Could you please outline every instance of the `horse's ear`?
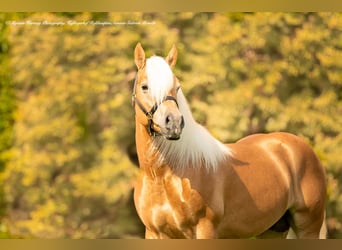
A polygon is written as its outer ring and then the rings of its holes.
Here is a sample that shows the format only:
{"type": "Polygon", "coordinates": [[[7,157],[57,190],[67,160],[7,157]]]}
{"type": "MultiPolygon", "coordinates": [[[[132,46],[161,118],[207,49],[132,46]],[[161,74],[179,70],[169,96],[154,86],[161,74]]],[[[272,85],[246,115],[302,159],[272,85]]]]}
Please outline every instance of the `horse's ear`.
{"type": "Polygon", "coordinates": [[[166,58],[167,63],[171,66],[169,67],[173,67],[176,64],[178,52],[177,53],[177,49],[174,43],[169,53],[166,58]]]}
{"type": "Polygon", "coordinates": [[[142,47],[140,42],[136,45],[134,53],[135,63],[138,69],[140,69],[144,67],[145,63],[145,53],[143,48],[142,47]]]}

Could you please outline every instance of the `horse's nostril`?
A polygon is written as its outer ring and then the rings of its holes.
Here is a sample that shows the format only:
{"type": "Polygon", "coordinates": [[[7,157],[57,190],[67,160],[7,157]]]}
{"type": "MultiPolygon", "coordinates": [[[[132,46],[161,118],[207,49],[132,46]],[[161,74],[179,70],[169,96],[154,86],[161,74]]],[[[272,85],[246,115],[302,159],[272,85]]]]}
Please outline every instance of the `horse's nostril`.
{"type": "Polygon", "coordinates": [[[170,125],[169,124],[171,121],[170,115],[169,114],[166,118],[165,123],[166,121],[166,125],[170,125]]]}
{"type": "Polygon", "coordinates": [[[183,116],[182,116],[176,118],[170,114],[165,117],[165,127],[169,130],[178,129],[176,130],[183,129],[184,127],[184,120],[183,116]]]}
{"type": "Polygon", "coordinates": [[[181,118],[181,122],[180,126],[183,130],[185,124],[183,115],[181,118]]]}

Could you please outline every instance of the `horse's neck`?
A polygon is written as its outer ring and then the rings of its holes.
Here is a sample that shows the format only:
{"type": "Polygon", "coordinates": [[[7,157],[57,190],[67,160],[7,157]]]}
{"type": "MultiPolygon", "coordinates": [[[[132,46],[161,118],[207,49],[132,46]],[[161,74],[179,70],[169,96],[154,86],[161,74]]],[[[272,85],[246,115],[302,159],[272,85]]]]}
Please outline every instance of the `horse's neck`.
{"type": "Polygon", "coordinates": [[[161,166],[156,166],[155,161],[156,163],[157,156],[158,158],[157,151],[154,155],[151,151],[150,153],[150,148],[152,143],[152,139],[150,135],[148,134],[147,130],[144,126],[137,122],[136,123],[136,146],[140,169],[144,171],[147,175],[156,176],[158,173],[158,175],[162,175],[162,170],[161,166]]]}
{"type": "Polygon", "coordinates": [[[155,155],[151,155],[150,150],[151,144],[153,143],[152,139],[149,135],[145,127],[138,123],[136,123],[136,142],[137,150],[139,161],[140,168],[144,177],[149,177],[147,178],[153,179],[153,183],[158,183],[164,185],[171,180],[181,179],[185,178],[191,183],[191,187],[196,189],[200,193],[206,196],[206,192],[203,192],[203,187],[205,190],[204,182],[213,182],[213,171],[208,172],[205,167],[192,166],[190,165],[186,168],[176,170],[165,164],[163,165],[158,165],[158,152],[155,152],[155,155]],[[197,167],[195,172],[194,169],[195,167],[197,167]]]}
{"type": "Polygon", "coordinates": [[[139,164],[140,169],[147,175],[153,178],[163,178],[167,175],[181,176],[185,172],[179,173],[174,171],[171,167],[166,164],[159,161],[159,152],[151,152],[152,139],[148,133],[146,128],[142,125],[136,121],[136,147],[138,156],[139,164]]]}

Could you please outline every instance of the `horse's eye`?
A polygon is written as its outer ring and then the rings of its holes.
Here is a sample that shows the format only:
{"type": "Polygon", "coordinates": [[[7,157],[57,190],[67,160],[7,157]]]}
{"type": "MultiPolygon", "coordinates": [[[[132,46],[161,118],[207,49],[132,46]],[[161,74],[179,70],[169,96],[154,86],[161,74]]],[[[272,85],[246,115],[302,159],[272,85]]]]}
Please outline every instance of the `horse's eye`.
{"type": "Polygon", "coordinates": [[[145,85],[141,85],[143,86],[141,87],[143,91],[147,91],[148,89],[148,85],[144,84],[145,85]]]}

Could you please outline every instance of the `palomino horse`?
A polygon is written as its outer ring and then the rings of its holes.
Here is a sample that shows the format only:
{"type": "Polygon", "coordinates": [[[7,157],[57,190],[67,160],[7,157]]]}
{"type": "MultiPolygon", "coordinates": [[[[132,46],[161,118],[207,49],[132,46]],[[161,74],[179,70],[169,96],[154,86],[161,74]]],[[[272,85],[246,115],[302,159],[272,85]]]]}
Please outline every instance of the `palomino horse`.
{"type": "Polygon", "coordinates": [[[136,143],[140,169],[140,175],[135,185],[134,200],[137,211],[146,228],[145,238],[219,238],[286,237],[290,227],[298,238],[324,238],[326,233],[325,220],[325,206],[326,192],[325,173],[316,155],[304,141],[293,135],[286,133],[257,134],[246,137],[235,143],[225,145],[211,136],[207,130],[195,122],[177,79],[171,71],[177,60],[177,50],[174,45],[166,58],[153,56],[146,60],[144,50],[139,42],[134,50],[135,62],[138,69],[132,99],[135,111],[136,129],[136,143]]]}

